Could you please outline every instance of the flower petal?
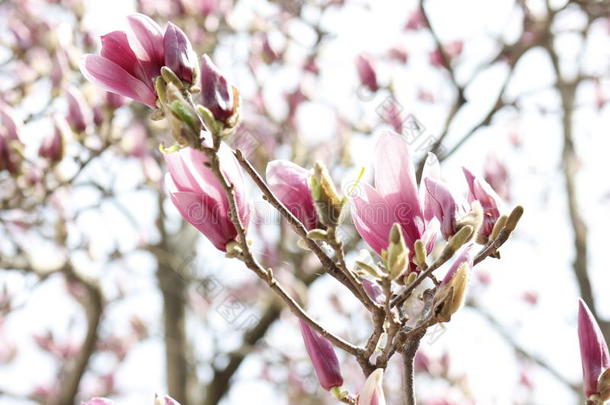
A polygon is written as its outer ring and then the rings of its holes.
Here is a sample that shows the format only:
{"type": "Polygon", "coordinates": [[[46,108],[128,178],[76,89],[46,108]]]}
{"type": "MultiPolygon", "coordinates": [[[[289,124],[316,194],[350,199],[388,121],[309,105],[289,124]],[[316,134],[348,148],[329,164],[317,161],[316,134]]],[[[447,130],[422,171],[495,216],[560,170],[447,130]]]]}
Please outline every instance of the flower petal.
{"type": "Polygon", "coordinates": [[[98,55],[85,55],[82,60],[81,65],[81,71],[87,79],[106,90],[138,101],[155,108],[156,96],[154,92],[143,82],[133,76],[118,65],[110,60],[98,55]]]}
{"type": "Polygon", "coordinates": [[[409,248],[420,237],[423,231],[421,225],[423,218],[419,201],[411,152],[406,139],[400,135],[390,131],[385,131],[380,137],[377,143],[375,153],[375,186],[380,195],[384,197],[395,216],[401,224],[405,232],[405,239],[409,248]]]}
{"type": "Polygon", "coordinates": [[[364,182],[351,197],[352,217],[354,225],[361,236],[376,252],[380,254],[382,249],[387,249],[391,227],[396,220],[394,214],[383,197],[373,188],[364,182]]]}

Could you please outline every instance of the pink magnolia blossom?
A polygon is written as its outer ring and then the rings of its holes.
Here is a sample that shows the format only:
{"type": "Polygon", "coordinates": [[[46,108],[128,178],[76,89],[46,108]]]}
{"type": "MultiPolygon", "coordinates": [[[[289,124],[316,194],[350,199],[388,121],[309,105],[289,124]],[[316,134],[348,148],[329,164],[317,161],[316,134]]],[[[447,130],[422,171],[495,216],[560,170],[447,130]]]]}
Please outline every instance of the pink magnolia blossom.
{"type": "Polygon", "coordinates": [[[495,223],[500,216],[500,212],[498,208],[498,201],[499,199],[487,182],[475,176],[467,168],[462,168],[467,181],[469,189],[468,200],[471,203],[475,201],[479,202],[483,210],[484,216],[482,225],[478,233],[486,238],[489,237],[493,229],[495,223]]]}
{"type": "Polygon", "coordinates": [[[429,249],[433,247],[435,231],[432,222],[425,221],[423,208],[418,193],[411,151],[405,138],[391,131],[387,131],[382,134],[377,143],[375,150],[374,166],[375,176],[375,188],[363,183],[354,193],[351,199],[352,209],[352,217],[356,228],[363,239],[378,253],[387,248],[390,231],[393,224],[398,222],[402,227],[403,233],[407,247],[411,250],[416,240],[421,239],[426,242],[429,249]]]}
{"type": "Polygon", "coordinates": [[[610,367],[610,355],[603,335],[594,317],[583,300],[579,300],[578,323],[578,333],[583,374],[583,388],[586,399],[593,395],[598,394],[598,379],[603,372],[610,367]]]}
{"type": "MultiPolygon", "coordinates": [[[[230,219],[230,208],[228,199],[221,184],[210,168],[204,165],[208,160],[205,154],[192,148],[184,148],[179,151],[164,155],[169,172],[166,176],[166,183],[172,201],[184,219],[201,231],[219,250],[226,251],[226,244],[236,239],[237,231],[230,219]]],[[[238,163],[229,147],[223,143],[219,151],[219,157],[222,170],[229,182],[233,185],[241,221],[244,227],[248,227],[251,208],[244,179],[238,163]]]]}
{"type": "Polygon", "coordinates": [[[371,373],[367,379],[359,395],[358,400],[358,405],[386,405],[385,396],[383,390],[383,369],[377,369],[371,373]]]}
{"type": "Polygon", "coordinates": [[[20,141],[20,134],[22,130],[23,123],[13,108],[5,104],[0,100],[0,136],[5,136],[9,140],[16,141],[20,141]]]}
{"type": "Polygon", "coordinates": [[[182,31],[172,24],[168,25],[164,34],[158,24],[148,17],[141,14],[135,14],[128,17],[128,21],[131,29],[131,37],[125,31],[114,31],[102,36],[102,47],[100,55],[85,54],[81,64],[81,70],[87,79],[108,91],[130,98],[155,108],[157,97],[154,86],[154,79],[159,76],[161,67],[169,63],[179,78],[187,82],[191,83],[195,75],[196,63],[190,43],[182,31]]]}
{"type": "Polygon", "coordinates": [[[456,231],[456,218],[458,206],[452,194],[446,186],[440,181],[430,177],[424,178],[424,184],[426,192],[425,219],[429,222],[432,218],[436,218],[440,221],[441,233],[447,241],[456,231]]]}
{"type": "Polygon", "coordinates": [[[411,12],[404,27],[405,30],[418,30],[423,28],[427,26],[426,19],[421,9],[417,8],[411,12]]]}
{"type": "Polygon", "coordinates": [[[225,122],[236,113],[236,109],[238,105],[234,88],[227,80],[212,61],[208,55],[203,55],[201,62],[201,102],[203,106],[210,110],[216,120],[225,122]]]}
{"type": "Polygon", "coordinates": [[[447,285],[453,278],[457,272],[460,266],[464,263],[468,264],[469,268],[473,266],[473,261],[474,257],[472,256],[474,244],[470,243],[462,248],[460,253],[455,259],[440,284],[441,287],[447,285]]]}
{"type": "Polygon", "coordinates": [[[309,185],[309,179],[311,175],[311,171],[305,169],[287,160],[275,160],[268,163],[266,171],[266,178],[270,188],[276,196],[286,207],[308,230],[315,229],[318,223],[318,219],[309,185]]]}
{"type": "Polygon", "coordinates": [[[343,378],[340,371],[339,362],[334,350],[330,342],[315,331],[303,320],[299,320],[300,328],[302,334],[306,349],[313,365],[315,372],[320,384],[324,389],[329,390],[334,387],[339,387],[343,385],[343,378]]]}
{"type": "Polygon", "coordinates": [[[91,114],[91,110],[85,101],[81,93],[75,87],[71,86],[66,90],[66,97],[68,104],[68,114],[66,115],[66,119],[70,126],[78,132],[82,132],[86,130],[87,127],[90,123],[92,118],[91,114]]]}
{"type": "Polygon", "coordinates": [[[39,156],[48,159],[51,163],[56,163],[62,160],[64,149],[64,134],[69,133],[69,128],[67,123],[63,118],[56,116],[54,121],[55,126],[53,131],[48,134],[43,140],[38,152],[39,156]]]}
{"type": "Polygon", "coordinates": [[[359,78],[362,85],[372,92],[376,92],[379,88],[376,71],[373,60],[370,56],[365,54],[362,54],[357,57],[356,62],[356,66],[359,78]]]}

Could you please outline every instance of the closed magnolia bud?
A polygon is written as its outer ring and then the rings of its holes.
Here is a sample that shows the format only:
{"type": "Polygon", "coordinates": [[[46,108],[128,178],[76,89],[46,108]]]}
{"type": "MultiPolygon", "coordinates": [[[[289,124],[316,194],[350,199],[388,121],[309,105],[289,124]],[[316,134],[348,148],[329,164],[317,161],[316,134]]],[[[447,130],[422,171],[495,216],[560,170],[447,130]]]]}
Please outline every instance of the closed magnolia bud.
{"type": "Polygon", "coordinates": [[[215,119],[231,127],[237,123],[237,115],[239,111],[239,93],[236,88],[229,83],[224,75],[217,68],[208,55],[203,55],[201,62],[201,104],[210,111],[215,119]]]}
{"type": "Polygon", "coordinates": [[[81,94],[75,87],[69,87],[66,92],[66,97],[68,104],[68,113],[66,116],[66,120],[75,131],[80,132],[84,132],[91,121],[91,111],[81,94]]]}
{"type": "Polygon", "coordinates": [[[163,40],[165,53],[165,65],[170,69],[182,80],[190,84],[194,84],[197,74],[198,67],[195,53],[189,40],[183,31],[177,26],[170,22],[167,26],[165,31],[163,40]]]}
{"type": "Polygon", "coordinates": [[[57,115],[54,119],[54,130],[45,137],[39,149],[39,156],[47,159],[52,163],[57,163],[62,160],[64,151],[64,136],[70,132],[67,122],[62,118],[57,115]]]}
{"type": "Polygon", "coordinates": [[[406,272],[409,266],[409,250],[406,245],[402,232],[402,228],[399,223],[394,223],[390,233],[390,239],[386,256],[386,264],[389,277],[394,280],[401,276],[405,272],[406,272]]]}
{"type": "Polygon", "coordinates": [[[275,160],[268,163],[266,171],[266,179],[270,188],[282,204],[304,225],[307,230],[314,230],[318,224],[318,219],[309,185],[309,179],[312,175],[311,171],[303,168],[287,160],[275,160]]]}
{"type": "Polygon", "coordinates": [[[588,399],[592,396],[601,394],[600,388],[604,388],[604,395],[608,396],[608,380],[607,371],[610,367],[610,358],[609,351],[602,333],[594,317],[583,300],[579,300],[578,321],[578,334],[583,374],[583,387],[585,398],[588,399]],[[603,384],[599,385],[597,384],[603,379],[603,384]]]}
{"type": "Polygon", "coordinates": [[[9,173],[14,174],[18,173],[19,171],[21,160],[21,155],[19,150],[22,146],[18,140],[13,140],[9,139],[7,135],[0,134],[0,171],[7,170],[9,173]]]}
{"type": "Polygon", "coordinates": [[[472,245],[468,245],[456,259],[443,279],[435,295],[434,302],[435,300],[437,318],[442,322],[448,322],[453,314],[459,310],[464,303],[469,279],[469,275],[473,260],[471,255],[472,245]]]}
{"type": "Polygon", "coordinates": [[[180,405],[180,403],[171,397],[167,395],[161,396],[156,395],[155,398],[154,405],[180,405]]]}
{"type": "Polygon", "coordinates": [[[376,92],[379,88],[376,71],[372,60],[370,56],[364,54],[357,57],[356,64],[357,70],[361,84],[365,87],[372,92],[376,92]]]}
{"type": "Polygon", "coordinates": [[[379,368],[372,372],[367,379],[359,395],[358,400],[358,405],[386,405],[386,402],[383,390],[383,371],[385,370],[379,368]]]}
{"type": "Polygon", "coordinates": [[[310,179],[310,183],[313,197],[320,222],[326,226],[333,227],[339,224],[340,217],[343,206],[343,201],[339,196],[326,167],[320,162],[316,162],[314,166],[314,174],[310,179]]]}
{"type": "Polygon", "coordinates": [[[334,350],[330,342],[315,331],[303,320],[299,320],[300,327],[307,352],[311,360],[315,372],[321,386],[326,390],[330,390],[335,387],[339,387],[343,385],[343,378],[340,371],[339,362],[334,350]]]}

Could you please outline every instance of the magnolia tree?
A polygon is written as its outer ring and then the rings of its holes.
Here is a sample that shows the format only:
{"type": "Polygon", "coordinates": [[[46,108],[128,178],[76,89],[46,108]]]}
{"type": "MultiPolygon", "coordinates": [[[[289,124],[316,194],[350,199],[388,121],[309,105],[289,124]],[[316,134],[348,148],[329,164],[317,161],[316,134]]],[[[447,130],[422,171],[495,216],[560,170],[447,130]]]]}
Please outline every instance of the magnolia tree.
{"type": "MultiPolygon", "coordinates": [[[[439,5],[336,1],[292,2],[190,0],[140,1],[122,23],[101,2],[13,0],[0,3],[3,43],[0,106],[1,251],[0,340],[0,397],[14,403],[109,405],[140,402],[142,396],[159,405],[269,402],[258,398],[258,386],[270,386],[272,399],[285,403],[410,404],[533,403],[562,401],[600,405],[610,399],[610,359],[606,342],[610,326],[598,313],[587,262],[587,228],[576,197],[576,108],[596,112],[605,109],[608,61],[590,60],[600,43],[608,44],[608,6],[601,2],[509,2],[488,13],[503,24],[473,38],[438,33],[434,18],[446,19],[449,12],[439,5]],[[551,120],[560,149],[566,201],[576,256],[572,268],[582,300],[571,300],[573,341],[557,353],[579,353],[582,361],[582,383],[518,340],[477,297],[492,285],[493,274],[533,260],[526,257],[557,252],[514,250],[510,242],[518,239],[525,202],[510,181],[512,166],[488,153],[493,132],[505,133],[506,148],[525,155],[523,134],[515,128],[535,106],[541,118],[551,120]],[[464,305],[484,318],[521,362],[515,398],[479,397],[470,389],[467,376],[452,371],[450,352],[429,356],[441,333],[472,327],[461,318],[464,305]],[[345,48],[360,20],[366,21],[374,43],[349,53],[345,48]],[[532,367],[544,370],[567,394],[537,393],[532,367]],[[393,20],[399,21],[386,45],[378,41],[393,20]],[[551,72],[554,81],[547,84],[526,79],[551,72]],[[93,27],[100,21],[115,29],[98,36],[93,27]],[[428,135],[424,126],[429,113],[438,135],[428,135]],[[534,65],[542,52],[548,70],[534,65]],[[255,387],[243,385],[248,368],[255,387]],[[465,142],[483,137],[475,148],[465,142]],[[349,76],[334,64],[350,67],[349,76]]],[[[488,389],[499,390],[502,366],[492,358],[488,389]]],[[[538,293],[530,288],[522,297],[532,308],[537,305],[538,293]]],[[[478,353],[467,354],[474,368],[478,353]]],[[[454,22],[457,34],[467,23],[454,22]]]]}

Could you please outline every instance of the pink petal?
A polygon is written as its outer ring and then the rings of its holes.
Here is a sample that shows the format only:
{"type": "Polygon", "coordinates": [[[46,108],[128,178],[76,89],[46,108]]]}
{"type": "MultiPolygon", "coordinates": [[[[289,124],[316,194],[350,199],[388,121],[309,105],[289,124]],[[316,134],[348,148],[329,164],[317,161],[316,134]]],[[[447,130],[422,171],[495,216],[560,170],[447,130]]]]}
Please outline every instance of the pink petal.
{"type": "Polygon", "coordinates": [[[384,197],[393,213],[403,227],[408,247],[421,237],[421,224],[423,217],[420,207],[411,152],[405,138],[400,135],[390,131],[385,131],[380,137],[377,143],[375,153],[375,186],[380,195],[384,197]]]}
{"type": "Polygon", "coordinates": [[[95,55],[85,55],[82,60],[81,65],[81,71],[87,79],[104,89],[135,100],[155,108],[156,96],[154,92],[143,82],[131,75],[117,64],[101,56],[95,55]]]}
{"type": "Polygon", "coordinates": [[[133,44],[136,51],[136,56],[141,60],[160,64],[164,64],[163,43],[163,34],[158,24],[148,16],[141,14],[134,14],[127,17],[130,26],[134,34],[137,43],[133,44]]]}
{"type": "Polygon", "coordinates": [[[583,387],[586,398],[597,393],[597,385],[600,374],[610,367],[610,357],[606,343],[602,333],[593,315],[582,299],[579,300],[578,323],[578,332],[583,374],[583,387]]]}
{"type": "Polygon", "coordinates": [[[152,89],[152,83],[146,83],[147,78],[140,63],[130,45],[126,33],[122,31],[113,31],[101,37],[102,47],[100,55],[110,60],[118,65],[133,76],[144,82],[152,89]]]}
{"type": "Polygon", "coordinates": [[[455,232],[455,226],[457,206],[452,194],[444,184],[431,178],[425,178],[425,186],[427,191],[425,205],[426,220],[430,220],[434,216],[440,221],[442,234],[447,241],[455,232]]]}
{"type": "Polygon", "coordinates": [[[268,163],[266,171],[266,178],[269,186],[276,196],[290,211],[294,215],[299,219],[308,230],[316,228],[318,220],[311,191],[308,182],[311,172],[287,160],[276,160],[268,163]]]}
{"type": "Polygon", "coordinates": [[[382,196],[373,188],[367,184],[361,184],[355,194],[351,197],[352,213],[352,217],[354,225],[361,236],[377,253],[381,253],[381,249],[386,249],[388,245],[388,240],[391,228],[395,220],[394,214],[382,196]]]}

